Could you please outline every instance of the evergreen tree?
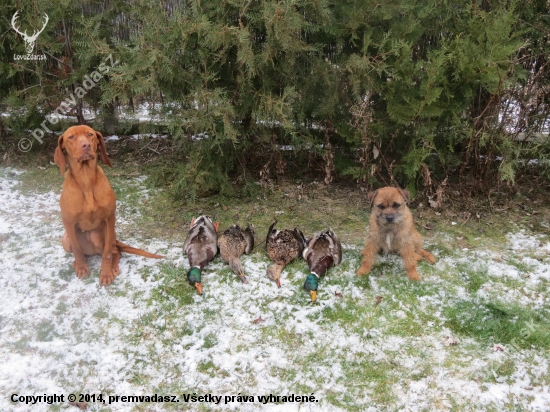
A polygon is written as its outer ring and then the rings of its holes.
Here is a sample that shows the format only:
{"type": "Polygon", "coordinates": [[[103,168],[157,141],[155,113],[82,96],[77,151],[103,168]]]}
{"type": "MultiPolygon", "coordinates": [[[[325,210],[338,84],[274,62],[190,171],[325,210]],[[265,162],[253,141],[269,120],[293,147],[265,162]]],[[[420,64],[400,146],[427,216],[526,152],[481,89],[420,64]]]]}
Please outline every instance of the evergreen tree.
{"type": "Polygon", "coordinates": [[[453,172],[489,183],[497,170],[501,180],[512,181],[527,151],[545,148],[514,144],[503,116],[512,99],[523,108],[516,135],[540,132],[548,118],[548,25],[549,6],[544,0],[514,1],[391,1],[357,0],[309,2],[304,0],[224,1],[171,0],[165,3],[140,0],[97,3],[92,1],[40,2],[7,0],[0,7],[1,51],[5,57],[0,63],[1,109],[12,110],[8,122],[14,134],[38,126],[47,114],[83,83],[83,79],[111,53],[119,64],[81,100],[71,115],[82,122],[82,104],[97,111],[104,122],[96,127],[111,131],[116,107],[126,110],[146,105],[155,117],[155,126],[168,130],[179,146],[180,159],[166,168],[177,194],[190,199],[215,191],[230,194],[229,176],[242,175],[249,169],[265,178],[286,173],[290,156],[297,165],[316,165],[316,172],[329,184],[335,175],[348,175],[375,184],[398,183],[413,190],[423,185],[433,192],[453,172]],[[47,63],[14,61],[13,52],[23,53],[24,44],[8,26],[15,10],[33,25],[46,10],[50,18],[48,29],[39,37],[37,48],[48,53],[47,63]],[[282,153],[280,147],[291,144],[294,150],[282,153]],[[502,156],[503,161],[487,161],[502,156]]]}

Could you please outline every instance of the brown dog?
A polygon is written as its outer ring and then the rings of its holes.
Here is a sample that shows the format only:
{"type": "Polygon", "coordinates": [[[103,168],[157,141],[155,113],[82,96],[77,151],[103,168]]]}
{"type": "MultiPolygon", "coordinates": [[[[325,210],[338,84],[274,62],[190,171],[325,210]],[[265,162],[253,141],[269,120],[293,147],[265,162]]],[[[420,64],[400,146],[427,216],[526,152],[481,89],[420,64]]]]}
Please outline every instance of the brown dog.
{"type": "Polygon", "coordinates": [[[101,162],[111,166],[111,162],[107,155],[103,136],[88,126],[72,126],[60,137],[53,159],[65,176],[60,201],[63,223],[66,231],[62,239],[64,250],[75,255],[74,267],[77,277],[82,279],[88,276],[90,271],[87,265],[85,255],[102,254],[101,272],[99,281],[101,285],[109,285],[120,272],[119,265],[120,253],[125,252],[152,258],[162,258],[162,256],[131,247],[116,240],[115,223],[116,196],[106,176],[97,163],[97,152],[99,148],[101,162]],[[67,162],[69,167],[65,173],[67,162]]]}
{"type": "Polygon", "coordinates": [[[402,257],[407,275],[410,280],[420,280],[416,269],[417,263],[424,258],[431,264],[435,263],[435,257],[430,253],[422,249],[422,240],[420,234],[416,231],[411,213],[407,205],[410,199],[409,192],[399,188],[385,187],[367,194],[372,208],[367,238],[362,252],[363,258],[361,265],[356,275],[365,275],[371,271],[376,255],[379,251],[399,253],[402,257]]]}

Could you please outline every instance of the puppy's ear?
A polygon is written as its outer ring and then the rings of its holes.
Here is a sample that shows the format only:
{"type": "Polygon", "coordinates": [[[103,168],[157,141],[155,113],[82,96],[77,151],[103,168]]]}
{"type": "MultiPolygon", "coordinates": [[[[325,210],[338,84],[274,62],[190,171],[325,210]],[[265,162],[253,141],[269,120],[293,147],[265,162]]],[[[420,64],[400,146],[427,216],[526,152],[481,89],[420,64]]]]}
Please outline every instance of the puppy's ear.
{"type": "Polygon", "coordinates": [[[58,145],[55,150],[54,157],[54,161],[58,166],[60,170],[61,175],[64,175],[66,167],[66,160],[63,151],[63,135],[61,135],[58,139],[58,145]]]}
{"type": "Polygon", "coordinates": [[[378,192],[378,189],[368,193],[367,197],[371,208],[373,207],[374,200],[378,192]]]}
{"type": "Polygon", "coordinates": [[[410,201],[410,193],[406,190],[399,188],[397,188],[397,189],[401,195],[402,195],[405,200],[408,205],[410,201]]]}
{"type": "Polygon", "coordinates": [[[112,165],[106,151],[106,148],[103,136],[100,132],[95,131],[97,139],[99,144],[98,144],[100,152],[100,158],[102,162],[103,163],[111,167],[112,167],[112,165]]]}

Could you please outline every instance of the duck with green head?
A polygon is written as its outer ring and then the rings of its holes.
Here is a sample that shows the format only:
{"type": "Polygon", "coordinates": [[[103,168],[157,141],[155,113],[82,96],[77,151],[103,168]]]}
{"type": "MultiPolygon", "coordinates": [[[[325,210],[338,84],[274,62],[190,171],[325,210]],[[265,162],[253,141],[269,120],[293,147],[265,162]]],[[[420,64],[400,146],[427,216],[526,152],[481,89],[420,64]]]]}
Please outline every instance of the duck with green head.
{"type": "Polygon", "coordinates": [[[191,268],[187,274],[187,278],[190,284],[196,288],[199,294],[202,294],[202,284],[201,279],[202,271],[207,264],[214,259],[217,253],[217,238],[218,222],[213,223],[208,216],[202,215],[196,219],[193,218],[190,225],[190,229],[185,240],[183,247],[184,253],[187,254],[189,262],[191,268]]]}
{"type": "Polygon", "coordinates": [[[224,261],[228,262],[231,268],[244,284],[248,283],[244,273],[244,269],[241,262],[240,257],[243,253],[248,254],[251,252],[254,246],[254,226],[249,224],[248,224],[245,230],[238,225],[233,225],[222,233],[218,239],[218,246],[221,256],[224,261]]]}
{"type": "Polygon", "coordinates": [[[329,267],[338,265],[342,259],[342,255],[341,244],[337,236],[330,226],[327,231],[318,232],[308,241],[303,253],[303,257],[307,262],[310,269],[310,273],[307,277],[305,282],[304,287],[310,294],[312,301],[316,301],[317,297],[318,283],[320,277],[325,275],[329,267]]]}
{"type": "Polygon", "coordinates": [[[280,278],[281,272],[288,263],[294,259],[301,256],[305,246],[306,240],[302,232],[296,228],[293,231],[288,229],[281,231],[275,229],[277,219],[270,227],[266,239],[266,250],[268,255],[274,263],[267,268],[267,274],[270,279],[274,280],[279,288],[281,287],[280,278]]]}

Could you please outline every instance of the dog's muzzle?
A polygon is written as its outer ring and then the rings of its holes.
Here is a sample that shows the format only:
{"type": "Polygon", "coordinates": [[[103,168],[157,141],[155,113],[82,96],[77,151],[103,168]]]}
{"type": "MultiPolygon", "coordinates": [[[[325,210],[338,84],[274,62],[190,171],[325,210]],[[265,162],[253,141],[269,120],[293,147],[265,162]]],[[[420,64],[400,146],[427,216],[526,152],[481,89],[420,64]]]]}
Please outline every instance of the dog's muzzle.
{"type": "Polygon", "coordinates": [[[94,153],[88,152],[86,153],[85,153],[77,159],[77,162],[88,161],[86,160],[91,160],[95,159],[94,153]]]}
{"type": "Polygon", "coordinates": [[[395,215],[393,214],[387,214],[385,217],[387,222],[389,223],[393,223],[395,219],[395,215]]]}

